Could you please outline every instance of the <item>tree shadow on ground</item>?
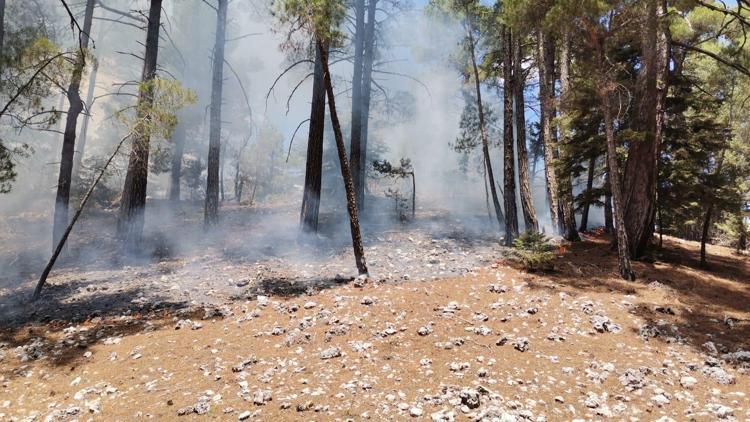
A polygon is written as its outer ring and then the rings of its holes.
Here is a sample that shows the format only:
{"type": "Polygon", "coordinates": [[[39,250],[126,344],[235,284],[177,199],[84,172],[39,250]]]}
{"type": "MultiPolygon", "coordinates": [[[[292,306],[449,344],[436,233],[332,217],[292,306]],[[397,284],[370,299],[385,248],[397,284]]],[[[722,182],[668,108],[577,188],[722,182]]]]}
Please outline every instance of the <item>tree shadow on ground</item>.
{"type": "Polygon", "coordinates": [[[655,340],[671,342],[681,339],[694,348],[703,352],[707,352],[706,342],[712,342],[720,354],[750,349],[750,264],[746,257],[733,255],[726,250],[715,249],[716,253],[710,256],[711,266],[705,269],[699,266],[699,245],[674,239],[665,239],[664,248],[655,252],[653,262],[634,262],[633,266],[638,278],[635,282],[624,281],[617,276],[617,254],[609,246],[609,238],[593,235],[582,242],[572,245],[556,265],[558,271],[547,276],[556,283],[586,292],[615,293],[635,296],[635,305],[630,312],[644,319],[645,325],[654,329],[655,340]]]}
{"type": "MultiPolygon", "coordinates": [[[[196,316],[202,311],[191,308],[187,302],[170,302],[156,297],[142,302],[145,292],[141,289],[133,289],[112,291],[106,290],[94,290],[89,294],[75,301],[67,300],[64,292],[91,287],[91,282],[81,281],[57,285],[50,285],[46,295],[36,302],[30,303],[27,297],[0,297],[0,343],[4,343],[4,352],[10,357],[15,354],[26,355],[32,361],[44,356],[44,361],[57,366],[74,365],[83,358],[89,348],[107,338],[128,336],[141,332],[157,329],[172,323],[170,316],[177,315],[184,319],[196,316]]],[[[13,365],[14,369],[6,370],[5,377],[19,376],[23,365],[13,365]]]]}

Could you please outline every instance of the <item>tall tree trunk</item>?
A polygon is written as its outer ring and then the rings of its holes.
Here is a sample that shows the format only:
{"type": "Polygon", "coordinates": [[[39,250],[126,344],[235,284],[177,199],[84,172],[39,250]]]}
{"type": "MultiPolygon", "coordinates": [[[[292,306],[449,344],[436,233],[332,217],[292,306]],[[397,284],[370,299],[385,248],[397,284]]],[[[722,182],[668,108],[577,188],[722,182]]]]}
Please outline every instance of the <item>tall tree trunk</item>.
{"type": "Polygon", "coordinates": [[[363,69],[365,34],[365,0],[354,0],[355,8],[354,63],[352,83],[351,133],[350,140],[350,160],[353,183],[360,212],[362,207],[364,192],[364,186],[363,182],[360,178],[361,174],[359,169],[363,166],[361,162],[361,147],[362,125],[363,116],[362,113],[362,95],[363,69]]]}
{"type": "Polygon", "coordinates": [[[359,170],[362,189],[361,201],[358,202],[360,209],[365,209],[366,201],[365,193],[367,186],[367,170],[368,166],[367,155],[369,131],[369,122],[372,87],[372,78],[376,46],[375,39],[375,29],[377,5],[378,0],[369,0],[365,38],[365,47],[363,67],[362,90],[362,133],[360,145],[360,160],[361,164],[359,170]]]}
{"type": "Polygon", "coordinates": [[[607,172],[605,178],[605,195],[604,208],[605,230],[606,233],[613,234],[614,232],[613,217],[612,202],[611,175],[611,170],[607,162],[607,172]]]}
{"type": "Polygon", "coordinates": [[[515,79],[513,73],[513,36],[509,27],[505,26],[503,30],[504,43],[503,72],[504,83],[503,90],[504,105],[503,122],[504,168],[504,187],[505,233],[505,246],[512,246],[514,239],[519,235],[516,199],[515,166],[514,141],[513,126],[514,122],[513,109],[513,96],[515,89],[515,79]]]}
{"type": "Polygon", "coordinates": [[[741,207],[736,217],[737,223],[737,229],[739,234],[737,244],[737,253],[739,253],[747,248],[747,230],[744,221],[743,214],[743,210],[741,207]]]}
{"type": "Polygon", "coordinates": [[[303,232],[317,232],[318,225],[322,177],[322,169],[325,117],[326,93],[323,77],[323,71],[320,54],[316,48],[310,119],[307,149],[306,170],[303,197],[300,218],[300,222],[303,232]]]}
{"type": "MultiPolygon", "coordinates": [[[[605,128],[607,144],[607,156],[609,168],[611,173],[610,182],[612,190],[614,216],[616,223],[618,255],[619,259],[619,272],[621,277],[626,280],[635,280],[635,275],[631,268],[630,255],[628,247],[628,235],[625,226],[623,196],[619,173],[619,165],[617,157],[616,144],[610,100],[610,93],[608,87],[603,87],[600,93],[602,105],[604,112],[605,128]]],[[[600,60],[603,60],[603,54],[600,60]]]]}
{"type": "Polygon", "coordinates": [[[707,245],[710,232],[710,227],[713,216],[714,205],[712,201],[707,207],[702,227],[701,243],[700,252],[700,267],[707,267],[706,245],[707,245]]]}
{"type": "Polygon", "coordinates": [[[222,148],[220,152],[219,180],[220,192],[220,198],[221,202],[225,202],[225,188],[224,186],[225,166],[226,148],[222,148]]]}
{"type": "Polygon", "coordinates": [[[209,149],[207,167],[207,178],[204,223],[206,227],[218,224],[219,195],[221,148],[221,124],[224,57],[228,0],[218,0],[216,34],[213,55],[212,86],[210,116],[209,141],[209,149]]]}
{"type": "MultiPolygon", "coordinates": [[[[560,62],[560,97],[559,101],[560,123],[559,131],[561,138],[558,144],[558,158],[567,165],[564,168],[568,168],[567,164],[571,161],[568,145],[570,141],[570,132],[567,121],[571,89],[571,80],[570,71],[571,59],[570,46],[571,42],[570,32],[566,30],[563,34],[560,62]]],[[[560,191],[559,196],[562,221],[562,234],[567,241],[581,241],[576,227],[575,210],[573,196],[572,178],[569,171],[558,168],[558,178],[560,191]]]]}
{"type": "Polygon", "coordinates": [[[95,61],[92,68],[88,83],[87,92],[86,105],[88,112],[84,116],[78,141],[78,145],[76,153],[74,156],[74,163],[72,180],[77,180],[79,170],[85,154],[85,150],[87,139],[88,129],[94,101],[94,96],[99,63],[95,61]]]}
{"type": "Polygon", "coordinates": [[[360,275],[367,275],[368,273],[361,234],[352,175],[346,155],[346,151],[340,124],[335,105],[335,99],[328,62],[328,47],[323,44],[320,40],[316,40],[317,48],[320,55],[320,60],[323,72],[323,78],[328,100],[329,112],[336,142],[342,176],[346,193],[347,203],[355,262],[360,275]]]}
{"type": "MultiPolygon", "coordinates": [[[[79,93],[82,76],[86,64],[84,52],[78,51],[76,58],[70,84],[67,91],[69,106],[64,133],[55,205],[52,246],[57,245],[68,225],[68,213],[72,174],[74,161],[75,145],[77,130],[77,120],[84,106],[79,93]]],[[[88,48],[89,36],[91,30],[95,0],[87,0],[83,25],[80,42],[82,49],[88,48]]]]}
{"type": "Polygon", "coordinates": [[[467,18],[467,31],[469,44],[471,65],[472,65],[477,101],[477,106],[482,144],[482,148],[488,180],[496,217],[499,227],[505,227],[504,215],[499,202],[496,185],[493,172],[489,148],[489,142],[485,124],[485,119],[481,93],[481,89],[478,68],[476,61],[475,44],[473,32],[474,28],[470,18],[467,18]]]}
{"type": "Polygon", "coordinates": [[[588,227],[588,222],[589,214],[591,203],[593,199],[593,184],[595,171],[596,161],[597,156],[592,156],[589,161],[587,179],[587,183],[583,206],[579,231],[583,232],[587,231],[588,227]]]}
{"type": "Polygon", "coordinates": [[[561,220],[558,196],[559,191],[555,167],[555,152],[556,148],[553,131],[553,114],[555,98],[554,81],[554,67],[555,51],[554,40],[551,34],[540,28],[538,35],[539,91],[541,133],[544,149],[545,176],[547,187],[547,194],[552,228],[554,232],[558,232],[561,220]]]}
{"type": "MultiPolygon", "coordinates": [[[[702,227],[700,259],[700,265],[703,267],[707,267],[706,247],[711,229],[711,227],[715,203],[713,198],[708,198],[708,203],[702,227]]],[[[716,169],[714,171],[714,176],[719,176],[721,173],[725,157],[726,149],[721,149],[720,155],[716,169]]]]}
{"type": "Polygon", "coordinates": [[[533,201],[533,196],[531,188],[531,177],[529,173],[529,166],[526,142],[525,98],[524,94],[525,88],[525,77],[522,66],[523,53],[521,37],[517,37],[514,41],[514,101],[515,105],[516,139],[518,153],[519,187],[523,215],[526,231],[538,231],[538,222],[533,201]]]}
{"type": "Polygon", "coordinates": [[[644,22],[641,43],[642,54],[641,65],[637,79],[637,107],[634,113],[634,127],[643,137],[636,142],[630,142],[625,172],[624,187],[625,218],[628,234],[630,254],[637,259],[643,255],[654,233],[654,218],[656,207],[656,189],[658,169],[658,155],[662,118],[658,116],[663,112],[663,101],[659,91],[660,80],[666,89],[666,79],[663,74],[667,65],[664,58],[660,57],[659,50],[667,45],[660,46],[658,7],[659,0],[642,1],[644,22]]]}
{"type": "MultiPolygon", "coordinates": [[[[126,248],[133,250],[137,247],[141,240],[145,221],[145,211],[148,177],[148,166],[150,147],[150,131],[146,125],[139,124],[134,138],[124,185],[118,222],[118,236],[125,244],[126,248]]],[[[139,95],[137,111],[139,122],[147,118],[153,103],[154,90],[153,81],[156,75],[158,52],[159,33],[161,21],[162,0],[151,0],[150,4],[145,49],[144,64],[142,74],[142,83],[139,95]]]]}
{"type": "MultiPolygon", "coordinates": [[[[2,55],[4,48],[4,31],[5,27],[4,22],[5,24],[4,18],[5,12],[6,0],[0,0],[0,55],[2,55]]],[[[2,70],[1,63],[0,65],[0,70],[2,70]]]]}
{"type": "Polygon", "coordinates": [[[172,136],[173,148],[170,177],[169,201],[174,202],[179,202],[181,195],[181,178],[182,164],[186,139],[186,123],[182,118],[178,123],[172,136]]]}

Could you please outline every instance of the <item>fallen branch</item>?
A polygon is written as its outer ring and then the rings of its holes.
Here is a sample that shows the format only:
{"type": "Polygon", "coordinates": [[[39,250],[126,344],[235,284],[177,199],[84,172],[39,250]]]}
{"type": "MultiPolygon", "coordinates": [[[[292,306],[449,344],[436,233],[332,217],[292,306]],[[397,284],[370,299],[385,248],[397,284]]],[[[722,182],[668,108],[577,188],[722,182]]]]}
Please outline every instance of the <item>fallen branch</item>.
{"type": "Polygon", "coordinates": [[[36,301],[39,297],[49,274],[51,271],[63,248],[75,224],[79,218],[85,206],[93,192],[105,173],[108,167],[118,153],[124,142],[134,133],[130,132],[129,134],[123,137],[112,154],[102,168],[99,174],[83,198],[78,209],[69,223],[63,235],[56,246],[55,250],[43,272],[38,282],[31,300],[36,301]]]}

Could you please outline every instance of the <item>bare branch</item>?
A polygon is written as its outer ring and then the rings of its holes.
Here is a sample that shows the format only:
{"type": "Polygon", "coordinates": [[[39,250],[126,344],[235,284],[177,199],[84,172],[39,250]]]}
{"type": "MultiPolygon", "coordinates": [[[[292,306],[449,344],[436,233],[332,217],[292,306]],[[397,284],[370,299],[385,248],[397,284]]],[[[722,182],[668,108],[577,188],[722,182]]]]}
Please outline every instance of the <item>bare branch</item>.
{"type": "Polygon", "coordinates": [[[299,124],[295,130],[292,137],[290,141],[287,158],[286,157],[286,162],[288,163],[290,156],[293,143],[294,140],[297,133],[303,124],[310,122],[310,119],[306,119],[299,124]]]}

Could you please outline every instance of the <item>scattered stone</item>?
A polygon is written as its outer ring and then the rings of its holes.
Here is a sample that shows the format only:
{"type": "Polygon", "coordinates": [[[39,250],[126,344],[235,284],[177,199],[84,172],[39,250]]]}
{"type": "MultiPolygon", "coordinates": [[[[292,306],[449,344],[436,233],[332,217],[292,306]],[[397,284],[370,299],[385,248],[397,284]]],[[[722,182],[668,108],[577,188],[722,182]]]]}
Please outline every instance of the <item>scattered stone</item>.
{"type": "Polygon", "coordinates": [[[524,352],[528,350],[530,344],[528,339],[524,337],[520,337],[513,342],[514,349],[515,349],[521,352],[524,352]]]}
{"type": "Polygon", "coordinates": [[[258,390],[254,393],[253,398],[253,403],[256,405],[265,405],[267,401],[268,402],[272,401],[272,391],[270,390],[258,390]]]}
{"type": "Polygon", "coordinates": [[[321,359],[326,360],[342,356],[341,350],[337,347],[331,347],[321,352],[319,355],[321,359]]]}
{"type": "Polygon", "coordinates": [[[688,389],[692,389],[697,383],[697,379],[691,376],[684,376],[680,378],[680,385],[684,388],[688,389]]]}
{"type": "Polygon", "coordinates": [[[600,333],[610,332],[611,333],[617,333],[621,331],[621,327],[610,320],[607,316],[601,315],[595,315],[591,317],[591,322],[595,330],[600,333]]]}

